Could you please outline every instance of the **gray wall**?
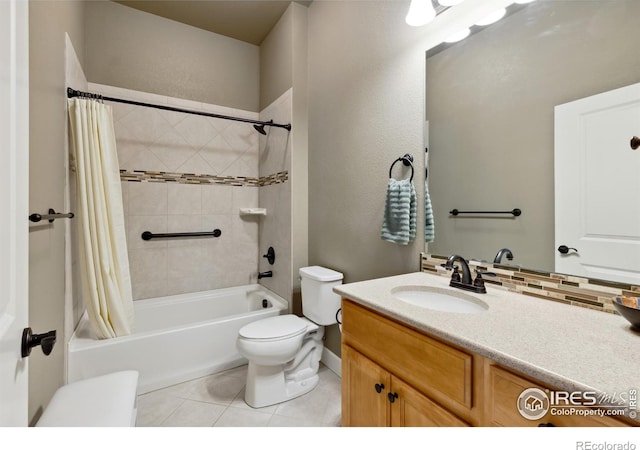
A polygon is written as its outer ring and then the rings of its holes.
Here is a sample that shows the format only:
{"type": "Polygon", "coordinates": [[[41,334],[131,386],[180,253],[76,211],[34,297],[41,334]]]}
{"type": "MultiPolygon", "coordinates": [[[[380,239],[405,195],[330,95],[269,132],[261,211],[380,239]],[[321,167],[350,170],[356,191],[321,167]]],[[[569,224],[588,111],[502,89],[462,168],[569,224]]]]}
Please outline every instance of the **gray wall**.
{"type": "MultiPolygon", "coordinates": [[[[55,0],[30,2],[29,24],[30,30],[30,108],[29,211],[44,213],[51,207],[59,211],[64,210],[66,144],[65,139],[66,122],[65,47],[65,32],[69,33],[81,60],[84,44],[84,2],[55,0]]],[[[60,220],[50,224],[30,227],[29,252],[29,323],[36,334],[56,329],[59,337],[58,342],[50,356],[45,357],[38,348],[29,356],[29,419],[31,423],[37,420],[56,389],[64,383],[65,370],[64,351],[66,343],[64,337],[65,289],[65,231],[68,221],[60,220]]]]}
{"type": "Polygon", "coordinates": [[[509,247],[515,255],[513,262],[531,268],[554,270],[554,106],[640,81],[640,57],[637,44],[640,32],[635,19],[640,13],[640,1],[619,1],[615,2],[536,2],[521,11],[427,60],[426,85],[427,118],[430,126],[430,189],[436,222],[436,237],[428,252],[445,256],[453,253],[491,261],[500,248],[509,247]],[[523,209],[522,217],[515,219],[450,218],[448,211],[454,208],[472,210],[509,210],[516,207],[523,209]]]}
{"type": "MultiPolygon", "coordinates": [[[[423,157],[424,85],[424,29],[411,28],[404,22],[408,4],[404,2],[313,2],[309,8],[308,22],[309,34],[309,262],[344,272],[346,283],[419,270],[418,259],[424,245],[422,211],[423,157]],[[414,243],[404,246],[382,241],[380,235],[389,168],[395,159],[407,152],[414,154],[417,165],[414,181],[419,196],[418,221],[419,233],[414,243]]],[[[340,354],[338,332],[332,328],[327,333],[327,347],[335,353],[340,354]]],[[[396,164],[396,178],[403,175],[396,164]]]]}
{"type": "Polygon", "coordinates": [[[268,106],[293,85],[293,73],[292,69],[293,63],[292,53],[293,43],[293,35],[294,7],[290,6],[260,45],[260,111],[268,106]]]}
{"type": "Polygon", "coordinates": [[[259,108],[259,47],[136,10],[113,2],[101,0],[87,2],[87,13],[86,20],[87,32],[85,72],[88,80],[92,82],[258,112],[259,108]]]}

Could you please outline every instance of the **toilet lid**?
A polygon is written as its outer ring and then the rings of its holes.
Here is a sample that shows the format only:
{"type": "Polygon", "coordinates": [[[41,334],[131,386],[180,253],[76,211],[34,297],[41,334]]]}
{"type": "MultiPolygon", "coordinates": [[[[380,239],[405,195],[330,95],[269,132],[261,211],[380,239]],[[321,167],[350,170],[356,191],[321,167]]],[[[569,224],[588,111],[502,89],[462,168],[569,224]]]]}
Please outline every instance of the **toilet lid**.
{"type": "Polygon", "coordinates": [[[244,338],[249,339],[263,339],[286,338],[300,334],[306,331],[308,325],[307,321],[293,314],[286,314],[255,321],[244,326],[239,331],[239,335],[244,338]]]}

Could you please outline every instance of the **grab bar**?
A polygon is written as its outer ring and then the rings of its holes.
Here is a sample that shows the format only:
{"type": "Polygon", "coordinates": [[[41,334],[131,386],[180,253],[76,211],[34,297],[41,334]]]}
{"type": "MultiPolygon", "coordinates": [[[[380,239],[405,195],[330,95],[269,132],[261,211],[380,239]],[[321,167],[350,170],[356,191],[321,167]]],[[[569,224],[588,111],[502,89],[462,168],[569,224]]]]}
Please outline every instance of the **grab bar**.
{"type": "Polygon", "coordinates": [[[170,238],[197,237],[206,236],[219,237],[221,234],[221,230],[215,229],[211,232],[195,232],[173,233],[158,233],[154,234],[149,231],[144,231],[141,235],[142,240],[149,240],[159,238],[170,238]]]}
{"type": "Polygon", "coordinates": [[[48,211],[48,214],[43,215],[36,213],[29,215],[29,220],[32,222],[39,222],[42,220],[48,220],[51,224],[55,219],[66,218],[73,218],[75,214],[71,212],[67,213],[56,213],[54,209],[50,208],[48,211]]]}
{"type": "Polygon", "coordinates": [[[516,217],[521,215],[522,211],[517,208],[510,211],[461,211],[457,209],[453,209],[448,213],[454,216],[457,216],[461,214],[474,214],[478,215],[487,214],[511,214],[516,217]]]}

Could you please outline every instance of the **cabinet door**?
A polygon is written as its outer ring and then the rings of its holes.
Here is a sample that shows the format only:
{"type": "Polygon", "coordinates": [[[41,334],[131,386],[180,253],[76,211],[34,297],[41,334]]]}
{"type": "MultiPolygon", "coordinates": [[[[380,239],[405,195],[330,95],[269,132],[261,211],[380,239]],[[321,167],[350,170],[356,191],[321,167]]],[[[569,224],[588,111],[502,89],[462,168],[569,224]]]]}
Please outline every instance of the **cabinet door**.
{"type": "Polygon", "coordinates": [[[609,417],[600,417],[596,415],[583,416],[579,415],[553,415],[549,412],[538,420],[526,420],[517,410],[519,396],[528,388],[536,388],[543,391],[548,391],[549,389],[520,376],[493,365],[488,365],[488,376],[486,420],[490,426],[515,426],[519,427],[536,426],[595,427],[604,426],[629,426],[624,423],[609,417]]]}
{"type": "Polygon", "coordinates": [[[413,427],[461,427],[469,425],[452,414],[410,386],[399,379],[392,377],[392,389],[391,394],[394,399],[391,409],[392,426],[413,427]]]}
{"type": "Polygon", "coordinates": [[[390,403],[387,397],[391,383],[391,377],[388,372],[349,346],[342,346],[342,426],[366,427],[373,426],[390,426],[390,403]]]}

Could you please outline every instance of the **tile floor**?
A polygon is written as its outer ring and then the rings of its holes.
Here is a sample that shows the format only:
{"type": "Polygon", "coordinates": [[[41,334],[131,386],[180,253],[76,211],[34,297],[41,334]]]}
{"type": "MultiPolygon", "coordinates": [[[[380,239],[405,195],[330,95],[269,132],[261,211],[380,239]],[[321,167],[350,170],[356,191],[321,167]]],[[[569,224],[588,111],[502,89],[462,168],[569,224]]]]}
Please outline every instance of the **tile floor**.
{"type": "Polygon", "coordinates": [[[312,391],[302,396],[281,404],[255,409],[248,406],[244,401],[244,390],[247,369],[247,365],[138,396],[137,427],[335,427],[340,426],[341,412],[341,391],[340,378],[325,366],[321,365],[319,370],[320,384],[312,391]]]}

